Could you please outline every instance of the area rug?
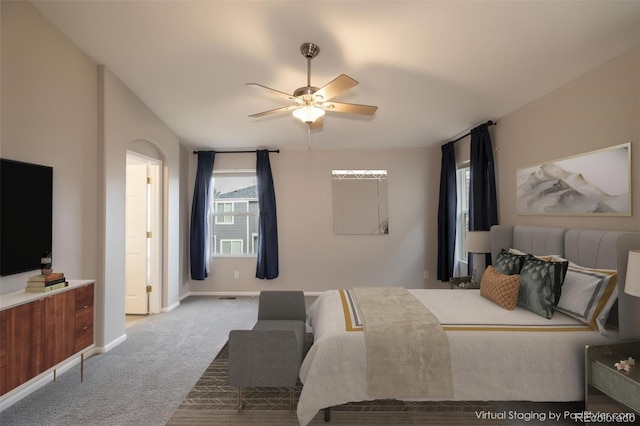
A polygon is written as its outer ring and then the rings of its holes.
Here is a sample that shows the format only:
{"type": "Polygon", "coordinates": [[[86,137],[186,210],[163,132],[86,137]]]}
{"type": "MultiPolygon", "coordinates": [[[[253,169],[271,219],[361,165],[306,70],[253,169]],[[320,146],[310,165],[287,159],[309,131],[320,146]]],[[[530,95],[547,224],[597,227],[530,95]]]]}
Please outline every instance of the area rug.
{"type": "MultiPolygon", "coordinates": [[[[289,411],[289,388],[244,388],[244,412],[237,412],[237,388],[228,384],[228,352],[226,343],[171,418],[167,425],[298,425],[296,414],[289,411]]],[[[377,400],[346,404],[332,408],[330,425],[358,425],[395,424],[399,425],[426,424],[458,425],[462,424],[503,425],[504,421],[479,418],[478,413],[493,411],[493,407],[489,402],[477,401],[442,401],[408,402],[392,400],[377,400]]],[[[312,421],[312,425],[326,424],[321,411],[312,421]]],[[[299,380],[294,390],[296,402],[302,389],[302,384],[299,380]]],[[[307,348],[311,345],[312,337],[308,333],[307,340],[307,348]]]]}

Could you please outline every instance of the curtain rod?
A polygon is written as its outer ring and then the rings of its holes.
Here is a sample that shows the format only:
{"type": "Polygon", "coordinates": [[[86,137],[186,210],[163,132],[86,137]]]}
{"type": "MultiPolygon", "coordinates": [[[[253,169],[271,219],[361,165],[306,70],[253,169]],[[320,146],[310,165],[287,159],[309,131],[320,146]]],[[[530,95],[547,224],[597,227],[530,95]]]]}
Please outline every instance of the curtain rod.
{"type": "MultiPolygon", "coordinates": [[[[470,130],[469,132],[447,143],[454,143],[462,139],[471,134],[470,130]]],[[[490,120],[483,124],[485,124],[489,126],[497,124],[491,120],[490,120]]]]}
{"type": "MultiPolygon", "coordinates": [[[[213,151],[217,154],[221,154],[240,153],[255,153],[259,151],[257,150],[237,150],[233,151],[213,151]]],[[[278,149],[276,150],[268,150],[269,153],[278,153],[281,151],[278,149]]],[[[197,154],[199,151],[194,150],[192,154],[197,154]]]]}

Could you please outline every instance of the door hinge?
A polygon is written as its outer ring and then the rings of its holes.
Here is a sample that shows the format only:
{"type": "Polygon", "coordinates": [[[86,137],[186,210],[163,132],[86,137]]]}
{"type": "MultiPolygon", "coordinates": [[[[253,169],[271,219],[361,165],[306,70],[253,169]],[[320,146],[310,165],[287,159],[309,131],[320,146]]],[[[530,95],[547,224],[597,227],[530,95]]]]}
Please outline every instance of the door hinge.
{"type": "Polygon", "coordinates": [[[146,291],[147,293],[151,293],[152,291],[152,287],[151,285],[147,285],[146,287],[146,291]]]}
{"type": "Polygon", "coordinates": [[[152,184],[153,182],[152,177],[147,177],[147,184],[152,184]]]}
{"type": "Polygon", "coordinates": [[[151,231],[147,231],[146,235],[148,239],[149,238],[152,238],[152,233],[151,231]]]}

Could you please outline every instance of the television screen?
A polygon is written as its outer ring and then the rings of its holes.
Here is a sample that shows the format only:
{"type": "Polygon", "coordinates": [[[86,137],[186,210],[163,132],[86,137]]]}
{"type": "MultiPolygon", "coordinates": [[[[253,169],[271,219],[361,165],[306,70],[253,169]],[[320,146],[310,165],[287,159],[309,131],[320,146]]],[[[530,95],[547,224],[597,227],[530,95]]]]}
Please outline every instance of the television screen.
{"type": "Polygon", "coordinates": [[[52,199],[53,167],[44,166],[4,159],[0,159],[0,275],[4,276],[39,269],[41,256],[52,249],[52,199]]]}

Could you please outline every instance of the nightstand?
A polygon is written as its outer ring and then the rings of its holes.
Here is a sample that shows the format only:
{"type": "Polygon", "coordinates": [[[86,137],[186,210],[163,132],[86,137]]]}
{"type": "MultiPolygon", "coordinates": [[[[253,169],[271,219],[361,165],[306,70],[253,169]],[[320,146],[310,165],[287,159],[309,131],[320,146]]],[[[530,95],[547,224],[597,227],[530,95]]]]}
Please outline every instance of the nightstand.
{"type": "Polygon", "coordinates": [[[479,285],[475,285],[471,284],[472,278],[471,276],[464,276],[462,277],[452,277],[449,281],[450,285],[450,289],[465,289],[463,290],[472,289],[479,289],[480,287],[479,285]]]}
{"type": "Polygon", "coordinates": [[[633,413],[640,414],[640,341],[606,345],[586,346],[585,351],[585,410],[594,413],[633,413]],[[630,357],[636,359],[636,365],[628,372],[618,371],[614,364],[630,357]]]}

